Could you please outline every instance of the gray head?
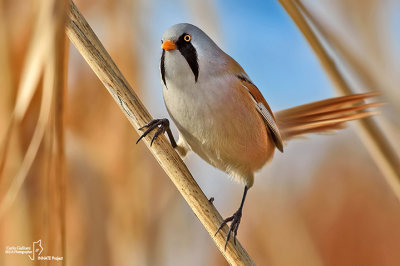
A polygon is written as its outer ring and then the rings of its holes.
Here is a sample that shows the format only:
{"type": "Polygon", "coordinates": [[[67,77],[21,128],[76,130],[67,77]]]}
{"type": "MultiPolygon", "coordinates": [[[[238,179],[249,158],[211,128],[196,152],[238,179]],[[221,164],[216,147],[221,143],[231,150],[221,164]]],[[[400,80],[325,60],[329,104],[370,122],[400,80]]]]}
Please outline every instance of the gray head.
{"type": "Polygon", "coordinates": [[[162,46],[163,51],[161,59],[161,74],[163,82],[166,86],[166,72],[169,72],[166,66],[177,68],[189,67],[194,76],[194,80],[196,83],[198,79],[205,70],[212,71],[216,69],[221,60],[216,58],[222,58],[218,55],[225,54],[214,42],[207,34],[197,27],[191,24],[184,23],[174,25],[166,30],[162,37],[162,46]],[[181,64],[186,61],[188,64],[181,64]],[[186,60],[181,60],[183,58],[186,60]]]}

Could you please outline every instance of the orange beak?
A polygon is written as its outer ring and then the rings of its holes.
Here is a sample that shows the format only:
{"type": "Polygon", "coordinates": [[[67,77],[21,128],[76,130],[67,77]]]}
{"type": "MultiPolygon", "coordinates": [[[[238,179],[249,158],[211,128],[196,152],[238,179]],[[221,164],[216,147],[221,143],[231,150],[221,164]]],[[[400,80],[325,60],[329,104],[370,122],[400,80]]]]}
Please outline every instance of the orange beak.
{"type": "Polygon", "coordinates": [[[161,46],[161,48],[167,51],[171,50],[175,50],[177,48],[175,43],[169,40],[167,40],[163,42],[161,46]]]}

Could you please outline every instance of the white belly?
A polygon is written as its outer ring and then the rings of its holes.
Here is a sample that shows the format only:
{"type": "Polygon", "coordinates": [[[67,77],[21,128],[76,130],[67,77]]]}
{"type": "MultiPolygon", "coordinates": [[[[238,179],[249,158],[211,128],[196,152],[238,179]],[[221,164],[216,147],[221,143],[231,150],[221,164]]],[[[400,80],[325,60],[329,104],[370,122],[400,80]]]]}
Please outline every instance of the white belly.
{"type": "Polygon", "coordinates": [[[183,57],[174,55],[180,51],[173,51],[166,54],[166,63],[165,67],[166,73],[167,87],[163,86],[163,94],[166,107],[182,138],[178,142],[189,148],[210,164],[226,172],[231,176],[249,186],[253,185],[253,173],[264,165],[267,160],[273,155],[274,147],[268,136],[263,120],[256,110],[248,92],[241,87],[238,79],[233,75],[215,75],[201,71],[197,82],[194,81],[194,76],[183,57]]]}
{"type": "Polygon", "coordinates": [[[273,148],[268,138],[266,129],[261,118],[251,102],[244,98],[249,96],[241,90],[237,90],[227,85],[232,82],[231,77],[213,78],[212,82],[203,80],[183,88],[176,86],[170,82],[166,84],[168,88],[163,87],[163,93],[166,106],[169,113],[184,140],[190,148],[207,162],[246,183],[252,185],[253,172],[261,167],[272,156],[273,148]]]}

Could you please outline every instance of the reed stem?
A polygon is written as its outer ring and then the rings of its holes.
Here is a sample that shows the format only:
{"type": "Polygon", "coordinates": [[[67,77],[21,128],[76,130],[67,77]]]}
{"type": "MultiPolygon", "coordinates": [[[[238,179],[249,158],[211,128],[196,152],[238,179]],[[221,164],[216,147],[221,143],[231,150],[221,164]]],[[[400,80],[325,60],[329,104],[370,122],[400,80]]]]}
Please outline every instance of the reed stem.
{"type": "MultiPolygon", "coordinates": [[[[385,177],[387,182],[392,189],[397,198],[400,200],[400,160],[387,138],[373,119],[374,118],[365,118],[358,121],[360,128],[358,132],[368,150],[385,177]]],[[[343,95],[353,94],[354,93],[340,72],[334,61],[330,56],[317,36],[315,30],[315,26],[319,26],[313,24],[314,28],[309,25],[313,20],[303,5],[300,0],[278,0],[293,20],[308,42],[314,51],[335,87],[338,92],[343,95]]]]}

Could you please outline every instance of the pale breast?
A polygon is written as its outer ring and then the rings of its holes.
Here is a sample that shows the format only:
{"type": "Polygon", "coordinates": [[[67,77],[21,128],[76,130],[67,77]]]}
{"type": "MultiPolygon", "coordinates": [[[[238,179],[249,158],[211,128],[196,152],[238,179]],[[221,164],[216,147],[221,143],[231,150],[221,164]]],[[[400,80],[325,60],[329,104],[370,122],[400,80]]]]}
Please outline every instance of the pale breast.
{"type": "Polygon", "coordinates": [[[167,83],[167,88],[163,88],[164,100],[169,113],[181,134],[194,152],[211,164],[218,168],[227,172],[233,176],[239,176],[252,175],[254,171],[262,167],[273,154],[274,147],[268,136],[264,122],[254,107],[246,91],[237,88],[231,76],[218,76],[208,80],[201,79],[196,83],[188,82],[184,88],[181,84],[167,83]]]}

